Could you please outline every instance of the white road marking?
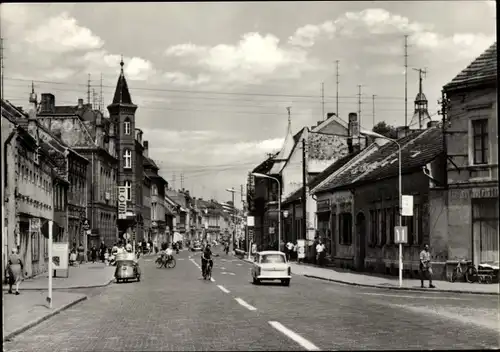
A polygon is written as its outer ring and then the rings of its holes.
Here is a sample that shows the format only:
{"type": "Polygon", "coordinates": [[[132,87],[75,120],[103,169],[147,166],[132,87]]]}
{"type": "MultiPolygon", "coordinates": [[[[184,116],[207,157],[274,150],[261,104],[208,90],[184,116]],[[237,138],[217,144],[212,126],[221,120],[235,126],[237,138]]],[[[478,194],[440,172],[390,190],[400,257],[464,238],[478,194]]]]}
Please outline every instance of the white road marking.
{"type": "Polygon", "coordinates": [[[234,277],[235,273],[230,272],[226,272],[224,271],[220,273],[223,275],[233,275],[234,277]]]}
{"type": "Polygon", "coordinates": [[[185,260],[185,258],[179,258],[176,260],[185,260]]]}
{"type": "Polygon", "coordinates": [[[242,299],[240,298],[235,298],[235,299],[238,303],[251,311],[254,311],[258,309],[254,307],[249,304],[242,299]]]}
{"type": "Polygon", "coordinates": [[[220,267],[221,270],[226,270],[226,268],[224,267],[220,267]]]}
{"type": "Polygon", "coordinates": [[[428,296],[408,295],[387,294],[381,293],[362,293],[360,294],[376,296],[393,297],[408,298],[429,299],[437,299],[456,300],[463,300],[464,298],[451,297],[433,296],[428,296]]]}
{"type": "Polygon", "coordinates": [[[215,282],[215,279],[212,277],[209,279],[213,282],[215,282]]]}
{"type": "Polygon", "coordinates": [[[305,349],[309,351],[320,351],[320,349],[312,343],[294,332],[284,326],[280,323],[276,321],[269,321],[269,324],[277,330],[293,340],[305,349]]]}
{"type": "Polygon", "coordinates": [[[235,264],[238,266],[242,266],[244,264],[239,263],[235,264]]]}
{"type": "Polygon", "coordinates": [[[230,291],[226,289],[226,288],[221,285],[217,285],[222,291],[226,293],[230,293],[230,291]]]}

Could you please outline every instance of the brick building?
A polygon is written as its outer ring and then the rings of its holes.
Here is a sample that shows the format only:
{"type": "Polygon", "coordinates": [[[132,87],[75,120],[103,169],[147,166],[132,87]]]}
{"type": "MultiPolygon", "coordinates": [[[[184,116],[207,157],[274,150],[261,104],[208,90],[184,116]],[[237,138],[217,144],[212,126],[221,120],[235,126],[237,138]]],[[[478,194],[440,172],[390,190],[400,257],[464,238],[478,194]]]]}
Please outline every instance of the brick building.
{"type": "Polygon", "coordinates": [[[446,209],[441,219],[440,242],[447,243],[448,255],[450,259],[471,259],[475,264],[499,262],[499,239],[498,230],[499,226],[498,161],[498,125],[497,104],[498,98],[497,75],[497,46],[496,42],[462,71],[449,83],[443,87],[443,93],[448,103],[447,119],[445,123],[445,147],[448,157],[447,170],[447,199],[435,207],[446,209]]]}
{"type": "Polygon", "coordinates": [[[142,131],[136,127],[135,114],[138,105],[133,104],[123,69],[124,63],[120,61],[121,69],[117,83],[112,103],[107,108],[109,112],[111,122],[114,124],[116,133],[116,150],[118,157],[117,184],[126,188],[127,208],[126,219],[117,219],[117,224],[120,238],[123,238],[123,233],[128,233],[133,237],[140,238],[144,238],[144,221],[143,212],[144,180],[143,155],[144,147],[142,143],[142,131]]]}

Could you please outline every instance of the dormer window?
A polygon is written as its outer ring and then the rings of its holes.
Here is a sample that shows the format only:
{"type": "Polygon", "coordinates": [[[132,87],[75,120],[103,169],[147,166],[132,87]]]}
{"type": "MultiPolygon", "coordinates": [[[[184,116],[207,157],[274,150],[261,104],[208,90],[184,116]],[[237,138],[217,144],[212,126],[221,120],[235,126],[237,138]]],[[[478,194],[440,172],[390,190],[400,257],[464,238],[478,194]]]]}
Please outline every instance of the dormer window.
{"type": "Polygon", "coordinates": [[[126,169],[132,168],[131,162],[132,156],[132,154],[130,150],[126,149],[123,156],[124,158],[124,168],[128,168],[126,169]]]}
{"type": "Polygon", "coordinates": [[[124,134],[126,135],[130,135],[131,133],[131,123],[129,119],[127,118],[124,122],[124,134]]]}
{"type": "Polygon", "coordinates": [[[157,196],[158,194],[158,190],[156,186],[157,185],[153,185],[151,189],[152,194],[153,196],[157,196]]]}

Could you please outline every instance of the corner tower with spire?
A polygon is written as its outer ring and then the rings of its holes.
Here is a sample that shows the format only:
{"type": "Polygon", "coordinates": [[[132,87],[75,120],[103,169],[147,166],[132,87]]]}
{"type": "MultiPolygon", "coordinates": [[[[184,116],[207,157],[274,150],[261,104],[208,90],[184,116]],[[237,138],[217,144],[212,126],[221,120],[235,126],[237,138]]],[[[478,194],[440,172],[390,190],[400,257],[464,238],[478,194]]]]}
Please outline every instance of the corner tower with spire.
{"type": "Polygon", "coordinates": [[[127,199],[127,204],[126,215],[119,213],[119,217],[117,223],[120,238],[123,238],[124,233],[129,233],[132,240],[134,232],[138,238],[142,238],[142,227],[140,219],[142,218],[142,207],[143,159],[143,147],[140,141],[136,141],[135,124],[135,114],[137,107],[132,101],[124,71],[123,57],[120,62],[120,72],[112,102],[107,108],[110,115],[110,119],[115,127],[116,142],[116,148],[118,160],[118,170],[117,181],[119,189],[127,199]]]}

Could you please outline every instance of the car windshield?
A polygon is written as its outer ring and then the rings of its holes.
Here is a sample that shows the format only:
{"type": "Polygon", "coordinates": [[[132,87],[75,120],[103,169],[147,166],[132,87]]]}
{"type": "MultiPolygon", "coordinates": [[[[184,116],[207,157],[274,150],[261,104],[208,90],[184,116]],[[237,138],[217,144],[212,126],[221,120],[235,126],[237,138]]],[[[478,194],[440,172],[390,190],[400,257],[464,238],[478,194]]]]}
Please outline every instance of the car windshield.
{"type": "Polygon", "coordinates": [[[286,262],[284,256],[279,254],[268,254],[266,255],[262,255],[261,263],[284,263],[286,262]]]}

